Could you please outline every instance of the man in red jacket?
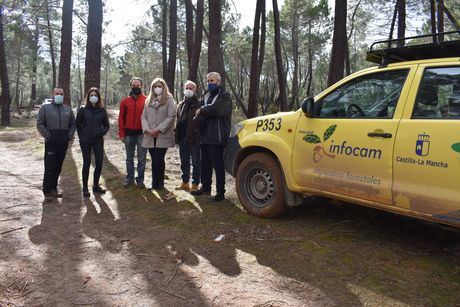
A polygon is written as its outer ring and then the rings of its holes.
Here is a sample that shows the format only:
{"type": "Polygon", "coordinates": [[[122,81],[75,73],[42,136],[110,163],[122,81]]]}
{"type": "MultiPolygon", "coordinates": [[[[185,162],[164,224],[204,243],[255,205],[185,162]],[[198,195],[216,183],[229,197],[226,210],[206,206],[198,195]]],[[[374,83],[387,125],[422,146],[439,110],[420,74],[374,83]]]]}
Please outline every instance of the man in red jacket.
{"type": "Polygon", "coordinates": [[[127,175],[123,184],[125,188],[136,181],[138,188],[145,188],[144,179],[146,156],[147,150],[141,146],[143,138],[143,134],[141,122],[141,118],[146,98],[146,97],[142,92],[143,82],[141,78],[133,77],[130,81],[131,92],[127,97],[123,98],[120,104],[120,108],[118,121],[119,131],[119,139],[125,144],[126,156],[126,165],[127,175]],[[134,156],[137,147],[137,157],[138,161],[137,166],[137,176],[135,179],[134,156]]]}

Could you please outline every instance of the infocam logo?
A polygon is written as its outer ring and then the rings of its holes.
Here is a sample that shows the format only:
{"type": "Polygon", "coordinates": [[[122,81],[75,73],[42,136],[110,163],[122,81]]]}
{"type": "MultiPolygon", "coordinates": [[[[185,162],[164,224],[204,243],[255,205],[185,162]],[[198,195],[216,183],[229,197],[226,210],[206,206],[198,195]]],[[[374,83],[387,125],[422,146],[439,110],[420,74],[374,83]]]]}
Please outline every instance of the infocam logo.
{"type": "Polygon", "coordinates": [[[333,139],[330,144],[327,148],[327,152],[324,147],[325,145],[324,143],[332,136],[336,129],[338,125],[331,125],[325,132],[323,136],[323,141],[321,141],[321,138],[315,134],[308,134],[303,137],[303,140],[309,143],[316,144],[321,144],[314,147],[313,152],[313,161],[316,163],[320,161],[325,155],[330,158],[334,158],[338,155],[344,155],[357,157],[362,158],[377,159],[381,159],[382,151],[378,149],[363,147],[349,145],[347,141],[344,141],[340,144],[335,144],[333,139]]]}

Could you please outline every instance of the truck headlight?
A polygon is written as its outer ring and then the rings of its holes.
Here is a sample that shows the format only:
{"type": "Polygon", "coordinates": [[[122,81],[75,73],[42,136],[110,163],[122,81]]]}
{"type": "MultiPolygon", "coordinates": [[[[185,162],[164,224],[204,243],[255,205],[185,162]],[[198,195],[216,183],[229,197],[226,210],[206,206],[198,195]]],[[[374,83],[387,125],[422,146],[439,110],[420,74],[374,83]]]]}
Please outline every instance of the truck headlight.
{"type": "Polygon", "coordinates": [[[238,123],[234,125],[233,126],[230,133],[230,137],[234,137],[243,129],[244,125],[244,124],[240,122],[241,123],[238,123]]]}

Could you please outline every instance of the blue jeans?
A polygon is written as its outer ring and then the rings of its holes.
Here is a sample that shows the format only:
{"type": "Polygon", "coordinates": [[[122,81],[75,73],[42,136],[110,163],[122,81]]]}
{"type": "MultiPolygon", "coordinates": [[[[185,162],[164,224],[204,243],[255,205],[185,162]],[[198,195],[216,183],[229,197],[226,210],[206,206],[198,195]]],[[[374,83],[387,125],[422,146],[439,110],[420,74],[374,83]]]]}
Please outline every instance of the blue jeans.
{"type": "Polygon", "coordinates": [[[192,184],[198,185],[200,182],[201,169],[200,156],[200,146],[190,146],[186,143],[186,139],[182,139],[179,143],[179,151],[181,163],[182,179],[183,182],[188,183],[190,180],[190,161],[191,159],[193,168],[192,172],[192,184]]]}
{"type": "Polygon", "coordinates": [[[128,182],[134,182],[134,171],[135,173],[134,166],[134,155],[137,148],[137,159],[138,161],[137,166],[137,170],[138,176],[136,179],[136,183],[143,183],[144,181],[145,166],[146,162],[146,157],[147,149],[141,146],[143,138],[143,134],[135,136],[125,136],[126,163],[127,176],[126,178],[128,182]]]}

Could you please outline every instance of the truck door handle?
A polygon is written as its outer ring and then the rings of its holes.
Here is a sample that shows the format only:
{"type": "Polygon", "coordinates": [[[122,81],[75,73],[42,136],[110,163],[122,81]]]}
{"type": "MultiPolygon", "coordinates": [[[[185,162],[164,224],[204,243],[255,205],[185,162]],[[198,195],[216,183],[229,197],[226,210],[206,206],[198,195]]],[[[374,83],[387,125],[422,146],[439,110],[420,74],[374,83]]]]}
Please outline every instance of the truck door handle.
{"type": "Polygon", "coordinates": [[[367,135],[370,137],[376,137],[387,138],[391,138],[392,136],[392,134],[391,133],[379,132],[369,132],[367,135]]]}

